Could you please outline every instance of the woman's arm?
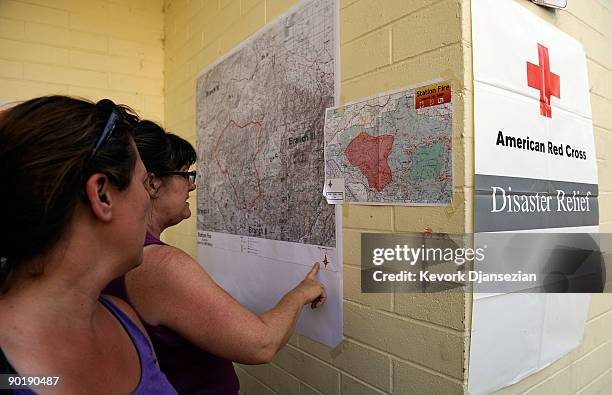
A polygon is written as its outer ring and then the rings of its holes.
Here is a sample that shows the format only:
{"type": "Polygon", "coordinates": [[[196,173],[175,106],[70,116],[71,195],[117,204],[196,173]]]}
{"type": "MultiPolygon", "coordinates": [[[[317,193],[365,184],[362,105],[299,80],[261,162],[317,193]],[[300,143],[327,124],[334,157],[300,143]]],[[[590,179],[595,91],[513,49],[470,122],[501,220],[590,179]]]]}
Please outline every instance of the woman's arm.
{"type": "Polygon", "coordinates": [[[325,302],[325,291],[321,285],[314,280],[319,266],[318,262],[303,281],[281,299],[275,307],[258,317],[242,305],[215,283],[212,279],[194,259],[179,249],[169,246],[154,246],[145,247],[143,264],[126,275],[126,285],[131,301],[143,319],[151,324],[167,326],[200,348],[226,359],[242,363],[253,364],[269,362],[280,348],[285,345],[293,331],[298,317],[304,304],[316,302],[316,308],[325,302]]]}

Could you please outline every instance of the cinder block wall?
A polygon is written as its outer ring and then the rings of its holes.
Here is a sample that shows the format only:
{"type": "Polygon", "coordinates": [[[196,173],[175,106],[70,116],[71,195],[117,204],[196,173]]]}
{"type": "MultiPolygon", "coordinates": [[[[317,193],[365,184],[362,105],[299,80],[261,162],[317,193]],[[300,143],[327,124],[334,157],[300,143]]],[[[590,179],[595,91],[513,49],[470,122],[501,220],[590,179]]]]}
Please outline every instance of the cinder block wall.
{"type": "MultiPolygon", "coordinates": [[[[598,161],[600,220],[600,232],[612,232],[612,2],[608,0],[568,0],[568,9],[563,11],[550,11],[523,0],[518,2],[548,22],[580,41],[586,49],[596,149],[598,161]]],[[[520,382],[497,392],[506,395],[522,393],[547,395],[552,394],[612,394],[612,294],[593,294],[582,344],[575,350],[543,370],[526,378],[520,382]]],[[[466,25],[470,22],[469,18],[464,21],[466,25]]]]}
{"type": "Polygon", "coordinates": [[[147,118],[163,121],[164,102],[163,89],[163,0],[0,0],[0,101],[10,102],[51,94],[63,94],[87,98],[95,101],[105,97],[132,107],[147,118]]]}
{"type": "MultiPolygon", "coordinates": [[[[460,393],[465,390],[467,358],[469,348],[470,296],[361,294],[359,287],[360,232],[424,231],[445,232],[471,231],[473,155],[470,16],[468,0],[341,0],[342,103],[438,77],[451,80],[455,106],[453,167],[455,180],[454,204],[450,207],[437,208],[345,206],[344,213],[345,340],[334,351],[301,337],[296,337],[271,365],[238,368],[244,394],[295,394],[460,393]]],[[[297,2],[293,0],[1,0],[0,5],[0,101],[22,100],[37,96],[56,93],[81,96],[96,100],[105,96],[136,108],[143,116],[165,122],[169,129],[195,142],[195,77],[199,71],[297,2]]],[[[612,5],[609,0],[571,1],[568,11],[550,12],[521,0],[522,5],[583,42],[587,52],[599,170],[601,231],[612,232],[612,23],[612,5]]],[[[499,393],[606,393],[612,386],[612,297],[594,294],[582,346],[556,363],[499,393]]],[[[167,233],[166,239],[195,255],[195,221],[187,221],[167,233]]]]}
{"type": "MultiPolygon", "coordinates": [[[[440,77],[451,81],[455,106],[453,156],[455,187],[453,204],[449,207],[344,206],[344,341],[333,350],[296,335],[271,364],[260,366],[237,366],[243,394],[374,394],[385,393],[408,394],[463,394],[466,382],[465,363],[469,330],[466,326],[471,301],[460,295],[441,294],[427,295],[361,294],[360,289],[360,233],[367,232],[433,231],[458,233],[471,230],[472,197],[471,80],[470,53],[469,32],[460,20],[469,17],[469,9],[459,0],[428,1],[424,0],[342,0],[340,4],[342,103],[440,77]]],[[[195,83],[198,72],[230,50],[260,28],[298,2],[293,0],[165,0],[165,49],[166,127],[195,143],[195,83]]],[[[166,240],[196,255],[196,224],[188,220],[165,235],[166,240]]]]}

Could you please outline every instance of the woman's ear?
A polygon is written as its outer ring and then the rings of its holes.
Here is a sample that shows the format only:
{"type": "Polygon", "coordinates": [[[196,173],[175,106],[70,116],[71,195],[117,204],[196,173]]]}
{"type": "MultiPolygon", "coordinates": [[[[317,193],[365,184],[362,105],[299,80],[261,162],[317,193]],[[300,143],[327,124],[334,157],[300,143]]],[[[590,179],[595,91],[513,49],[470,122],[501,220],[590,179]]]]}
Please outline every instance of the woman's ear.
{"type": "Polygon", "coordinates": [[[113,193],[107,176],[101,173],[96,173],[88,179],[85,185],[85,191],[92,211],[95,216],[102,221],[106,222],[110,222],[112,218],[113,193]]]}
{"type": "Polygon", "coordinates": [[[156,177],[154,173],[148,173],[147,181],[146,184],[146,188],[149,194],[151,199],[156,199],[159,195],[159,191],[162,185],[162,181],[160,178],[156,177]]]}

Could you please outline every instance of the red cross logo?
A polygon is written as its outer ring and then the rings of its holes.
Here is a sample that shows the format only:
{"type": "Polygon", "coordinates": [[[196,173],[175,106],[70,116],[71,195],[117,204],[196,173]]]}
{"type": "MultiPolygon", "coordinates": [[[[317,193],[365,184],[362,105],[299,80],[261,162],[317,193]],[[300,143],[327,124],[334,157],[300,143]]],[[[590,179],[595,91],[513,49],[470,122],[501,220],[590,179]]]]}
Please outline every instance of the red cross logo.
{"type": "Polygon", "coordinates": [[[553,96],[560,98],[560,77],[550,71],[550,66],[548,48],[538,43],[538,51],[539,65],[537,65],[527,62],[527,72],[528,86],[540,90],[540,115],[552,118],[552,114],[550,102],[550,97],[553,96]]]}

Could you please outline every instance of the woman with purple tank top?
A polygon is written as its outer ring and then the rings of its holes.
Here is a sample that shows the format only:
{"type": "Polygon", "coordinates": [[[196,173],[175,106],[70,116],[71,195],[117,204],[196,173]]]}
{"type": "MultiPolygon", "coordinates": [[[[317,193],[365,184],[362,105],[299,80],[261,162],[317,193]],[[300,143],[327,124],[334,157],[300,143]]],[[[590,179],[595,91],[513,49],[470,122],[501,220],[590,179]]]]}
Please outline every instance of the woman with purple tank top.
{"type": "Polygon", "coordinates": [[[136,149],[131,133],[138,119],[129,109],[106,100],[95,103],[63,96],[50,96],[28,100],[0,113],[0,217],[2,221],[0,240],[0,374],[32,375],[36,389],[23,386],[21,381],[6,381],[10,393],[32,394],[36,391],[53,394],[177,394],[156,364],[156,357],[137,315],[126,303],[115,297],[101,297],[100,292],[110,281],[138,265],[142,260],[142,246],[150,204],[147,181],[148,175],[136,149]]]}
{"type": "Polygon", "coordinates": [[[153,122],[141,121],[136,128],[135,141],[146,168],[150,175],[149,184],[152,206],[142,266],[115,280],[107,287],[106,292],[124,299],[138,312],[154,344],[161,369],[180,394],[238,394],[239,383],[231,361],[248,364],[267,363],[285,345],[292,333],[302,308],[306,303],[315,309],[325,302],[325,290],[315,279],[320,264],[315,264],[305,279],[279,301],[275,307],[259,316],[252,313],[216,284],[197,262],[186,253],[159,240],[162,231],[190,217],[189,195],[195,188],[195,172],[186,171],[196,162],[196,152],[187,141],[166,132],[153,122]]]}

